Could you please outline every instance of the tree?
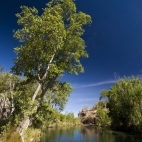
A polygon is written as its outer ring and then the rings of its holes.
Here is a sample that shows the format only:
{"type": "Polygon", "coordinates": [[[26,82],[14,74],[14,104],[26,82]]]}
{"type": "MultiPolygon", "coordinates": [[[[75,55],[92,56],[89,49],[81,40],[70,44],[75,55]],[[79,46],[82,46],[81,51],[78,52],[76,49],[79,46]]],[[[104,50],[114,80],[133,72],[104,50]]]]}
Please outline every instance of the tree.
{"type": "Polygon", "coordinates": [[[2,72],[4,68],[5,67],[0,65],[0,72],[2,72]]]}
{"type": "Polygon", "coordinates": [[[87,105],[85,105],[82,109],[82,111],[88,111],[89,110],[89,106],[87,105]]]}
{"type": "Polygon", "coordinates": [[[68,122],[72,122],[73,124],[75,120],[74,116],[74,113],[72,112],[66,112],[65,117],[66,115],[66,121],[68,122]]]}
{"type": "Polygon", "coordinates": [[[47,94],[45,94],[45,100],[47,100],[48,104],[50,104],[51,107],[56,109],[60,111],[62,111],[64,109],[65,105],[68,100],[69,95],[72,91],[72,88],[71,88],[69,83],[65,82],[62,82],[56,81],[56,83],[54,87],[51,89],[53,90],[49,89],[47,94]]]}
{"type": "MultiPolygon", "coordinates": [[[[16,15],[18,19],[18,24],[23,27],[14,32],[14,37],[23,43],[20,46],[15,48],[15,53],[17,54],[17,58],[14,61],[14,65],[12,68],[12,73],[17,75],[21,75],[27,77],[27,84],[31,82],[36,84],[36,88],[33,94],[29,94],[31,101],[29,106],[27,109],[31,108],[36,111],[39,106],[44,99],[45,95],[49,89],[52,90],[54,85],[59,77],[63,75],[64,71],[70,74],[74,72],[77,74],[84,71],[83,67],[81,64],[79,59],[82,57],[89,57],[85,49],[85,43],[81,36],[83,35],[84,31],[83,26],[91,23],[91,17],[83,12],[77,12],[75,3],[71,0],[51,0],[47,5],[47,7],[43,9],[43,13],[39,16],[38,11],[35,7],[31,8],[25,6],[21,6],[22,12],[17,14],[16,15]]],[[[30,117],[33,112],[30,114],[24,114],[24,119],[18,124],[17,130],[21,136],[23,132],[29,125],[30,117]]]]}
{"type": "Polygon", "coordinates": [[[103,90],[101,93],[101,98],[105,96],[108,100],[107,107],[109,110],[109,116],[111,117],[112,123],[112,127],[116,129],[127,130],[128,132],[128,130],[138,133],[142,133],[142,80],[140,77],[136,78],[132,76],[131,78],[127,78],[125,77],[119,81],[113,86],[109,89],[111,90],[103,90]]]}
{"type": "Polygon", "coordinates": [[[111,120],[108,115],[108,111],[109,112],[107,108],[106,110],[106,103],[108,102],[105,101],[103,102],[99,102],[95,104],[94,109],[96,109],[96,113],[95,124],[100,127],[106,127],[110,126],[111,120]]]}
{"type": "Polygon", "coordinates": [[[0,72],[0,121],[6,120],[7,121],[12,114],[13,116],[14,109],[15,111],[14,100],[14,94],[15,96],[14,91],[15,85],[20,82],[20,78],[18,76],[10,74],[9,72],[0,72]]]}

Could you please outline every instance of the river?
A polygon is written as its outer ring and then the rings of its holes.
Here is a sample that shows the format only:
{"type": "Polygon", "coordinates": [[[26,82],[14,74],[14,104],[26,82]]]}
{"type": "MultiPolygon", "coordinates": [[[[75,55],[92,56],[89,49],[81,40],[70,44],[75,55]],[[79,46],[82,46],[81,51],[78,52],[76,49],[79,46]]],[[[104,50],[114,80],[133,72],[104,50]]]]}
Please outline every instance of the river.
{"type": "Polygon", "coordinates": [[[41,138],[41,142],[142,142],[142,137],[130,135],[125,133],[118,132],[107,130],[96,129],[94,126],[78,126],[76,127],[66,127],[60,128],[48,128],[43,134],[41,138]]]}

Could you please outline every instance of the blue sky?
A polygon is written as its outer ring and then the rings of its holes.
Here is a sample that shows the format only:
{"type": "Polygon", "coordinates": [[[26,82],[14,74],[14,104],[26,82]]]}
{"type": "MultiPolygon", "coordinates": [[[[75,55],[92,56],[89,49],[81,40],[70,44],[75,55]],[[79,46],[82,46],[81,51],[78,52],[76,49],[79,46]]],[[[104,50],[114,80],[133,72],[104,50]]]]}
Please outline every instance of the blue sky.
{"type": "MultiPolygon", "coordinates": [[[[79,74],[78,76],[74,75],[70,75],[64,74],[63,81],[67,81],[71,83],[74,88],[74,90],[71,95],[67,104],[65,111],[69,111],[75,112],[75,116],[81,110],[83,106],[88,105],[92,107],[95,102],[98,101],[99,96],[102,89],[108,89],[116,82],[114,75],[115,73],[121,77],[126,76],[136,75],[141,75],[142,67],[142,0],[121,0],[117,1],[111,0],[108,1],[104,0],[76,0],[77,10],[82,11],[86,13],[91,15],[93,21],[91,26],[85,26],[85,33],[83,37],[86,42],[87,48],[86,48],[89,55],[88,59],[83,58],[81,61],[85,69],[85,73],[79,74]]],[[[34,6],[41,12],[45,5],[50,0],[8,0],[1,0],[0,3],[0,65],[5,66],[5,70],[9,71],[13,64],[13,59],[17,57],[13,51],[13,49],[20,44],[13,38],[13,29],[18,29],[17,22],[15,15],[16,13],[20,12],[20,5],[34,6]]]]}

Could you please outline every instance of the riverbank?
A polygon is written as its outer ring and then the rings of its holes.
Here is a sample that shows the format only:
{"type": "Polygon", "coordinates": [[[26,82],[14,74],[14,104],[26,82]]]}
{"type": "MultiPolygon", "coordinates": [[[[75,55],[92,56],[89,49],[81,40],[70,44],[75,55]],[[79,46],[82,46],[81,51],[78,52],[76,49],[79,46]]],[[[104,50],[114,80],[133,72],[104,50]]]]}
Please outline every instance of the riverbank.
{"type": "MultiPolygon", "coordinates": [[[[24,136],[25,142],[40,142],[40,138],[41,136],[42,130],[38,129],[28,128],[26,132],[25,131],[24,136]]],[[[46,127],[47,129],[49,128],[64,127],[68,127],[73,126],[84,125],[79,122],[77,123],[62,122],[57,122],[59,123],[54,123],[50,124],[46,127]]]]}
{"type": "MultiPolygon", "coordinates": [[[[28,128],[24,133],[23,135],[25,142],[40,142],[41,132],[41,130],[40,129],[28,128]]],[[[0,142],[22,142],[21,138],[17,132],[16,133],[15,129],[10,130],[12,129],[9,130],[5,132],[0,135],[0,142]]]]}
{"type": "Polygon", "coordinates": [[[65,126],[66,127],[70,126],[83,125],[83,124],[79,122],[77,123],[64,122],[61,122],[57,123],[53,123],[48,125],[47,128],[57,127],[61,127],[65,126]]]}

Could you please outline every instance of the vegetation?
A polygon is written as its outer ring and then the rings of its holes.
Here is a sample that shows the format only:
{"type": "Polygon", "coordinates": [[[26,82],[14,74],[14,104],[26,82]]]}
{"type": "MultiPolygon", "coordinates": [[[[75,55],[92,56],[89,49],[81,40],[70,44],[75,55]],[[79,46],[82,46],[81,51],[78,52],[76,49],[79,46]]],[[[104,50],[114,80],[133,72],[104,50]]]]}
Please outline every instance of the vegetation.
{"type": "Polygon", "coordinates": [[[54,118],[51,122],[50,120],[50,125],[49,123],[48,127],[54,127],[67,126],[71,126],[81,124],[79,118],[74,117],[74,113],[70,112],[71,113],[67,112],[65,114],[61,114],[61,113],[55,111],[54,116],[54,118]]]}
{"type": "MultiPolygon", "coordinates": [[[[9,142],[14,140],[15,142],[19,142],[21,138],[19,136],[18,132],[15,131],[20,119],[20,117],[22,117],[24,112],[28,112],[28,108],[29,100],[28,93],[33,91],[35,87],[34,84],[25,84],[25,78],[22,79],[8,72],[2,72],[1,70],[0,75],[0,126],[2,135],[1,140],[9,142]]],[[[30,141],[28,140],[33,138],[37,139],[40,139],[40,130],[42,129],[46,129],[47,127],[64,126],[79,124],[80,124],[79,119],[74,117],[74,114],[72,113],[61,114],[59,111],[63,109],[66,102],[68,98],[68,95],[62,85],[62,91],[65,91],[61,94],[57,93],[55,95],[55,91],[56,87],[54,87],[54,95],[48,92],[47,93],[45,98],[46,100],[41,103],[40,107],[38,107],[37,111],[32,114],[30,121],[30,128],[26,130],[23,134],[25,141],[30,141]],[[55,105],[55,100],[53,100],[58,98],[58,94],[60,98],[56,104],[56,108],[55,105]],[[52,99],[48,98],[52,96],[52,99]]],[[[59,91],[60,86],[56,89],[59,91]]]]}
{"type": "Polygon", "coordinates": [[[126,131],[129,132],[138,134],[142,134],[142,80],[140,77],[136,78],[132,76],[131,78],[124,77],[124,78],[118,81],[115,85],[110,88],[110,90],[104,90],[101,92],[101,96],[100,99],[105,98],[103,97],[107,98],[107,108],[109,109],[109,113],[108,114],[111,119],[111,127],[116,130],[126,131]]]}
{"type": "Polygon", "coordinates": [[[104,102],[100,102],[96,103],[92,109],[92,110],[96,110],[96,116],[94,120],[95,121],[95,125],[99,126],[100,127],[109,127],[111,123],[111,120],[109,116],[108,117],[108,112],[109,112],[107,108],[106,107],[107,102],[105,100],[104,102]]]}
{"type": "Polygon", "coordinates": [[[1,110],[0,122],[4,125],[0,131],[4,131],[8,124],[15,124],[9,126],[15,128],[17,133],[19,133],[23,142],[24,140],[23,135],[26,129],[30,126],[36,128],[40,128],[54,119],[58,120],[58,113],[61,121],[67,120],[74,123],[75,119],[74,118],[73,113],[69,113],[65,116],[57,112],[63,110],[68,99],[69,95],[73,90],[68,82],[61,82],[60,79],[64,72],[70,74],[74,73],[77,74],[84,71],[84,69],[80,62],[80,57],[89,57],[85,49],[85,43],[81,36],[85,33],[84,32],[83,26],[91,23],[91,17],[85,13],[76,11],[76,6],[73,0],[51,0],[42,11],[44,12],[40,15],[38,14],[38,10],[34,7],[21,6],[21,13],[17,13],[16,16],[18,19],[18,25],[22,27],[14,32],[14,38],[18,40],[22,43],[17,47],[14,50],[18,57],[14,61],[14,65],[11,69],[11,73],[7,72],[2,72],[2,66],[0,69],[0,84],[1,110]]]}
{"type": "MultiPolygon", "coordinates": [[[[66,72],[69,74],[73,73],[78,74],[85,70],[80,62],[80,57],[89,57],[85,49],[85,43],[82,37],[85,31],[84,31],[83,26],[91,23],[91,17],[83,12],[77,12],[75,4],[73,0],[51,0],[43,10],[43,14],[39,15],[38,10],[34,7],[21,6],[21,13],[17,13],[16,16],[18,19],[18,25],[22,27],[14,32],[14,37],[22,44],[14,49],[17,57],[14,61],[14,65],[11,69],[11,72],[3,72],[3,67],[0,66],[0,129],[2,136],[1,141],[17,141],[21,140],[24,141],[24,136],[26,133],[25,140],[29,141],[28,133],[33,131],[33,137],[40,138],[40,130],[49,126],[79,124],[79,120],[75,118],[73,113],[67,113],[64,115],[60,113],[65,107],[65,105],[68,100],[69,96],[73,89],[69,83],[60,81],[60,77],[66,72]],[[30,125],[30,129],[27,129],[30,125]]],[[[96,125],[105,127],[110,126],[116,130],[121,130],[135,133],[142,134],[142,79],[133,77],[130,78],[124,77],[108,90],[103,90],[99,99],[106,98],[106,102],[99,102],[91,109],[96,111],[95,118],[94,120],[96,125]]],[[[89,109],[86,106],[84,110],[89,109]]]]}
{"type": "Polygon", "coordinates": [[[96,103],[91,109],[88,109],[88,107],[84,107],[82,111],[78,114],[81,116],[81,122],[87,122],[87,124],[95,124],[96,126],[103,127],[110,127],[115,130],[123,131],[135,134],[139,134],[142,135],[142,78],[140,77],[135,78],[134,76],[130,77],[123,77],[125,78],[119,80],[108,90],[102,90],[101,92],[100,99],[101,101],[96,103]],[[94,119],[93,123],[92,119],[94,119]],[[101,100],[103,99],[104,101],[101,100]]]}
{"type": "Polygon", "coordinates": [[[106,127],[110,126],[111,120],[108,115],[108,111],[109,112],[107,108],[106,107],[106,103],[108,102],[104,101],[106,102],[98,102],[91,108],[90,109],[87,105],[83,107],[83,108],[79,113],[78,115],[80,119],[81,123],[86,124],[92,125],[92,124],[97,126],[100,127],[106,127]]]}

